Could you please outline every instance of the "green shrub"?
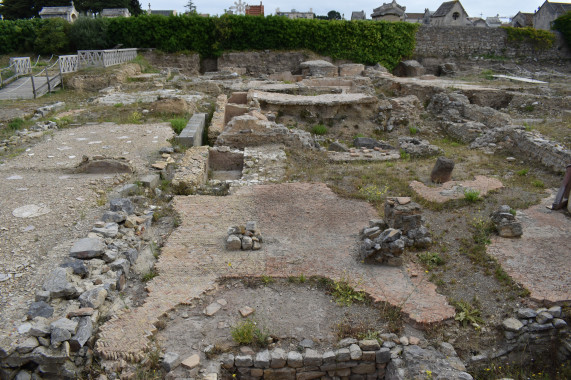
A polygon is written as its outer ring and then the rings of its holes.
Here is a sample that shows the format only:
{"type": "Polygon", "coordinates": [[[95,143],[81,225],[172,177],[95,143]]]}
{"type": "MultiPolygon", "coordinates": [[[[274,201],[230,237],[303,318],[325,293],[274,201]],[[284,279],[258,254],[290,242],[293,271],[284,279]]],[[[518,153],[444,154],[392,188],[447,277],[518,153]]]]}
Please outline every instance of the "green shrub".
{"type": "Polygon", "coordinates": [[[187,124],[187,119],[181,118],[175,118],[177,119],[172,119],[170,120],[171,126],[174,132],[178,135],[179,135],[186,126],[187,124]]]}
{"type": "Polygon", "coordinates": [[[416,135],[418,132],[418,128],[415,126],[410,126],[409,129],[409,133],[412,135],[416,135]]]}
{"type": "Polygon", "coordinates": [[[69,52],[69,39],[67,35],[70,25],[67,21],[59,18],[52,18],[46,20],[38,30],[37,36],[34,42],[34,52],[48,55],[58,53],[69,52]]]}
{"type": "Polygon", "coordinates": [[[528,174],[529,170],[529,168],[526,168],[522,169],[518,171],[516,171],[516,174],[519,176],[526,176],[528,174]]]}
{"type": "Polygon", "coordinates": [[[571,46],[571,12],[567,12],[567,13],[563,15],[556,19],[553,23],[552,29],[556,30],[561,32],[568,45],[571,46]]]}
{"type": "Polygon", "coordinates": [[[459,301],[455,302],[452,302],[456,309],[456,313],[455,320],[460,322],[464,328],[469,322],[473,327],[478,328],[480,324],[484,324],[484,320],[480,317],[481,313],[479,309],[473,306],[465,301],[459,301]]]}
{"type": "Polygon", "coordinates": [[[491,70],[484,70],[480,73],[480,77],[481,77],[488,80],[492,80],[494,79],[493,74],[495,73],[491,70]]]}
{"type": "Polygon", "coordinates": [[[348,279],[343,278],[338,281],[329,282],[329,286],[331,294],[338,305],[343,306],[350,306],[354,302],[366,302],[366,296],[365,292],[361,291],[356,291],[353,287],[348,279]]]}
{"type": "Polygon", "coordinates": [[[466,200],[470,202],[475,202],[481,199],[479,197],[480,193],[478,190],[472,189],[465,189],[464,194],[466,200]]]}
{"type": "Polygon", "coordinates": [[[253,344],[258,346],[263,347],[267,345],[267,338],[270,336],[264,328],[259,328],[256,322],[250,319],[246,319],[235,326],[231,328],[231,335],[233,339],[236,343],[245,345],[249,345],[253,344]]]}
{"type": "Polygon", "coordinates": [[[522,42],[531,43],[534,47],[534,48],[542,50],[551,48],[555,40],[555,35],[551,32],[531,27],[519,28],[509,27],[501,27],[507,32],[507,38],[508,42],[522,42]]]}
{"type": "Polygon", "coordinates": [[[411,158],[410,154],[403,149],[401,147],[400,152],[400,158],[405,161],[410,159],[411,158]]]}
{"type": "Polygon", "coordinates": [[[429,269],[431,269],[437,266],[443,265],[445,263],[444,259],[440,257],[439,253],[435,252],[425,252],[423,253],[419,253],[417,256],[422,263],[429,269]]]}
{"type": "Polygon", "coordinates": [[[311,129],[311,133],[315,134],[316,135],[324,135],[326,134],[328,130],[326,126],[322,124],[320,124],[313,126],[311,129]]]}
{"type": "Polygon", "coordinates": [[[21,129],[25,122],[23,119],[19,118],[16,118],[14,119],[8,123],[8,128],[12,130],[17,130],[21,129]]]}
{"type": "Polygon", "coordinates": [[[115,44],[107,41],[108,18],[100,18],[80,17],[72,24],[69,30],[69,39],[72,46],[75,50],[95,50],[111,48],[115,44]]]}
{"type": "Polygon", "coordinates": [[[359,189],[359,195],[365,199],[370,202],[375,202],[383,200],[388,190],[388,186],[383,187],[385,188],[380,188],[375,185],[368,185],[359,189]]]}

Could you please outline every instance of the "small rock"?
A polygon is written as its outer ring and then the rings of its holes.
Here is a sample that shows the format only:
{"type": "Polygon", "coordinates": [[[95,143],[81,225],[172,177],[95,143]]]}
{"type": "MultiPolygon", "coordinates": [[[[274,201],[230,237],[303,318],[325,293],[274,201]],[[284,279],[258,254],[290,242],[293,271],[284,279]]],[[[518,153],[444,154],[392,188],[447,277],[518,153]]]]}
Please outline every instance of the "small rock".
{"type": "Polygon", "coordinates": [[[313,348],[314,344],[314,343],[311,339],[305,338],[307,339],[303,339],[299,344],[302,348],[313,348]]]}
{"type": "Polygon", "coordinates": [[[255,310],[252,308],[248,306],[242,307],[239,311],[242,316],[242,317],[246,317],[252,314],[255,310]]]}
{"type": "Polygon", "coordinates": [[[235,235],[231,235],[227,237],[226,245],[226,249],[230,251],[236,251],[241,249],[242,243],[241,239],[237,236],[235,235]]]}
{"type": "Polygon", "coordinates": [[[98,238],[83,238],[74,243],[74,244],[70,251],[70,256],[81,259],[90,259],[101,256],[105,248],[105,244],[103,240],[98,238]]]}
{"type": "Polygon", "coordinates": [[[247,236],[244,236],[242,239],[241,246],[242,250],[251,250],[253,246],[253,242],[251,237],[247,236]]]}
{"type": "Polygon", "coordinates": [[[212,316],[221,309],[222,306],[219,303],[215,302],[207,306],[204,311],[204,314],[208,316],[212,316]]]}
{"type": "Polygon", "coordinates": [[[552,320],[553,318],[553,314],[552,316],[549,312],[545,311],[546,312],[542,312],[537,315],[536,318],[537,323],[542,324],[544,324],[552,320]]]}
{"type": "Polygon", "coordinates": [[[27,313],[27,315],[28,319],[32,319],[39,316],[39,317],[48,318],[52,317],[54,310],[52,306],[43,301],[38,301],[40,302],[33,302],[30,307],[27,313]]]}
{"type": "Polygon", "coordinates": [[[505,330],[509,331],[518,332],[522,329],[523,325],[518,319],[512,318],[508,318],[503,321],[502,324],[505,330]]]}
{"type": "Polygon", "coordinates": [[[80,303],[82,307],[87,307],[95,309],[99,308],[103,304],[108,293],[104,287],[97,287],[83,293],[79,298],[80,303]]]}
{"type": "Polygon", "coordinates": [[[162,365],[166,372],[170,372],[171,371],[181,364],[181,360],[182,361],[180,357],[177,353],[173,352],[166,352],[163,358],[162,365]]]}
{"type": "Polygon", "coordinates": [[[200,364],[200,357],[198,354],[194,354],[183,360],[181,364],[185,367],[189,369],[192,369],[196,367],[200,364]]]}

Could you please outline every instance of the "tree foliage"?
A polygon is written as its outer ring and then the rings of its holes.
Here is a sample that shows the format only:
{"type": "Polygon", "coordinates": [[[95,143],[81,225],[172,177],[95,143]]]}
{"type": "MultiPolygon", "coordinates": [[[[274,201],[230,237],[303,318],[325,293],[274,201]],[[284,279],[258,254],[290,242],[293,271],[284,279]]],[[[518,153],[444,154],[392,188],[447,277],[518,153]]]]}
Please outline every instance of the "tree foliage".
{"type": "MultiPolygon", "coordinates": [[[[284,50],[307,49],[334,59],[345,59],[366,64],[380,63],[390,69],[394,68],[402,58],[410,56],[414,49],[417,24],[385,22],[332,20],[332,21],[301,19],[291,20],[285,17],[271,16],[265,17],[226,15],[219,17],[202,17],[192,14],[178,17],[166,17],[158,15],[144,15],[137,17],[123,18],[78,20],[78,24],[71,27],[67,33],[73,49],[87,49],[111,47],[122,43],[124,47],[149,48],[156,48],[166,52],[193,51],[198,52],[203,57],[213,57],[221,55],[225,51],[264,50],[284,50]]],[[[0,21],[0,54],[14,51],[19,49],[18,41],[30,40],[35,42],[38,26],[34,20],[0,21]],[[9,40],[2,45],[3,39],[9,40]]]]}
{"type": "Polygon", "coordinates": [[[502,27],[507,33],[507,38],[509,42],[513,42],[517,43],[522,42],[527,43],[531,43],[535,49],[548,49],[552,47],[555,40],[555,36],[552,32],[531,27],[518,28],[510,27],[502,27]]]}
{"type": "Polygon", "coordinates": [[[341,20],[341,15],[338,11],[332,10],[328,12],[327,17],[330,20],[341,20]]]}
{"type": "Polygon", "coordinates": [[[556,30],[562,33],[569,47],[571,47],[571,11],[563,15],[558,18],[554,21],[552,29],[556,30]]]}

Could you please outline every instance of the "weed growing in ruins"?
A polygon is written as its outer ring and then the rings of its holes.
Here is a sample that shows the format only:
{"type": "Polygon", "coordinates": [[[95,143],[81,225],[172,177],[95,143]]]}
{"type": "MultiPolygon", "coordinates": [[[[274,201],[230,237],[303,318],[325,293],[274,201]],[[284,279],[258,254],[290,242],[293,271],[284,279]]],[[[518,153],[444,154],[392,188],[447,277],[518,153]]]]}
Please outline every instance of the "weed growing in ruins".
{"type": "Polygon", "coordinates": [[[528,173],[529,172],[529,168],[526,168],[516,171],[516,174],[519,176],[526,176],[528,173]]]}
{"type": "Polygon", "coordinates": [[[123,107],[124,104],[122,103],[115,103],[113,106],[113,107],[118,108],[123,107]]]}
{"type": "Polygon", "coordinates": [[[388,186],[381,188],[375,185],[368,185],[359,189],[359,195],[363,198],[370,202],[377,202],[383,200],[388,190],[388,186]]]}
{"type": "Polygon", "coordinates": [[[20,118],[16,118],[14,119],[8,123],[8,127],[9,129],[14,131],[16,130],[20,130],[23,126],[25,123],[26,122],[22,119],[20,118]]]}
{"type": "Polygon", "coordinates": [[[456,309],[456,313],[455,320],[458,321],[465,327],[470,323],[474,328],[479,329],[480,325],[484,323],[484,320],[480,317],[481,313],[479,309],[475,307],[466,301],[461,300],[459,301],[453,301],[451,302],[456,309]]]}
{"type": "Polygon", "coordinates": [[[353,302],[366,302],[366,295],[364,291],[356,291],[350,282],[347,278],[342,278],[338,281],[332,281],[329,285],[330,291],[336,303],[341,306],[349,306],[353,304],[353,302]]]}
{"type": "Polygon", "coordinates": [[[239,344],[244,345],[250,345],[252,344],[261,347],[266,347],[268,338],[270,336],[264,327],[259,328],[256,321],[250,319],[246,319],[231,328],[231,335],[234,341],[239,344]]]}
{"type": "Polygon", "coordinates": [[[144,274],[141,279],[143,282],[147,282],[151,280],[157,276],[158,274],[155,269],[151,269],[151,270],[144,274]]]}
{"type": "Polygon", "coordinates": [[[288,282],[293,283],[305,283],[307,280],[306,276],[303,273],[298,276],[289,276],[288,278],[288,282]]]}
{"type": "Polygon", "coordinates": [[[137,111],[135,111],[131,113],[131,114],[128,118],[128,123],[133,124],[140,124],[142,121],[142,114],[137,111]]]}
{"type": "Polygon", "coordinates": [[[440,256],[438,252],[425,252],[417,254],[417,256],[421,262],[422,263],[426,266],[428,270],[430,270],[437,266],[443,265],[446,261],[441,257],[440,256]]]}
{"type": "Polygon", "coordinates": [[[173,119],[169,120],[169,121],[174,132],[178,135],[179,135],[186,126],[187,122],[187,119],[181,118],[175,118],[177,119],[173,119]]]}
{"type": "Polygon", "coordinates": [[[469,202],[475,202],[481,199],[480,196],[479,198],[480,193],[478,190],[470,189],[465,189],[464,191],[464,195],[465,199],[469,202]]]}
{"type": "Polygon", "coordinates": [[[416,135],[419,131],[417,127],[415,126],[411,126],[410,125],[409,130],[410,135],[416,135]]]}
{"type": "Polygon", "coordinates": [[[545,188],[545,186],[544,182],[538,179],[532,181],[532,185],[537,188],[545,188]]]}
{"type": "Polygon", "coordinates": [[[493,74],[494,76],[494,72],[491,70],[484,70],[480,73],[480,77],[487,80],[492,80],[494,79],[493,74]]]}
{"type": "Polygon", "coordinates": [[[400,157],[401,159],[406,161],[410,159],[410,154],[403,149],[400,149],[400,157]]]}
{"type": "Polygon", "coordinates": [[[535,106],[532,104],[528,104],[530,105],[526,105],[523,107],[523,111],[528,112],[533,112],[535,110],[535,106]]]}
{"type": "Polygon", "coordinates": [[[324,135],[326,134],[328,130],[326,126],[322,124],[320,124],[313,126],[311,129],[311,133],[315,134],[316,135],[324,135]]]}
{"type": "Polygon", "coordinates": [[[271,276],[267,275],[263,275],[262,274],[261,279],[262,284],[267,285],[268,285],[275,282],[275,279],[271,276]]]}

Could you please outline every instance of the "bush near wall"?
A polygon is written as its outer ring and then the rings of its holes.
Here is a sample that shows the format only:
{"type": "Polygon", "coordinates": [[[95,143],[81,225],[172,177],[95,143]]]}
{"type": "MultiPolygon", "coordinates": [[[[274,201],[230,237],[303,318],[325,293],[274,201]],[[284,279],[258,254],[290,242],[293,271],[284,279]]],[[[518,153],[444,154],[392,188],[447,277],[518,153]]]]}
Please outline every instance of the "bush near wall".
{"type": "Polygon", "coordinates": [[[558,18],[554,21],[552,29],[556,30],[562,33],[567,44],[571,47],[571,11],[563,15],[558,18]]]}
{"type": "Polygon", "coordinates": [[[552,32],[531,27],[518,28],[510,27],[501,27],[506,31],[507,35],[508,42],[528,42],[532,44],[536,49],[543,50],[549,49],[552,47],[555,40],[555,36],[552,32]]]}
{"type": "MultiPolygon", "coordinates": [[[[225,15],[219,18],[208,18],[197,16],[189,16],[167,17],[155,15],[146,15],[138,17],[105,19],[87,19],[69,28],[68,36],[74,49],[109,48],[121,43],[125,47],[156,48],[166,52],[195,51],[203,57],[215,57],[226,51],[307,49],[334,59],[345,59],[360,63],[371,64],[380,63],[390,69],[394,68],[403,58],[411,56],[414,50],[416,32],[418,24],[369,21],[333,21],[300,19],[294,20],[276,16],[260,17],[225,15]]],[[[46,20],[33,20],[0,21],[0,55],[26,48],[22,41],[35,41],[37,31],[46,20]]]]}

